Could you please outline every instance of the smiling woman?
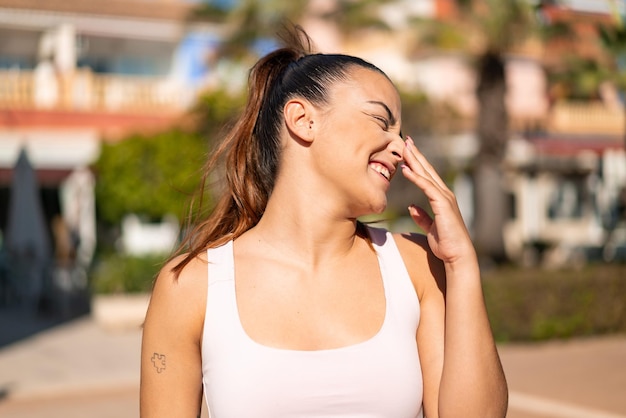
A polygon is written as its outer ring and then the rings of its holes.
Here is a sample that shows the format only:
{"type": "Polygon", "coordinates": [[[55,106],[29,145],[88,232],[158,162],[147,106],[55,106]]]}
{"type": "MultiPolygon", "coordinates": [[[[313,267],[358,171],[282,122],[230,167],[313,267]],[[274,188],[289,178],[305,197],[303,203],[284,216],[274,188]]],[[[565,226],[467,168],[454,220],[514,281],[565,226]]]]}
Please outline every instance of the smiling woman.
{"type": "Polygon", "coordinates": [[[211,417],[413,417],[504,417],[507,400],[506,384],[485,311],[476,255],[453,195],[410,138],[403,139],[400,133],[400,100],[395,87],[382,71],[359,58],[338,54],[310,54],[306,35],[297,27],[286,36],[286,46],[262,58],[250,71],[248,102],[240,118],[207,165],[206,178],[214,175],[214,167],[224,167],[224,195],[207,217],[196,221],[182,248],[161,271],[154,288],[145,323],[142,348],[141,417],[196,417],[204,394],[211,417]],[[423,209],[412,205],[408,211],[426,235],[395,234],[357,222],[359,216],[384,211],[389,183],[398,169],[429,199],[434,218],[423,209]]]}

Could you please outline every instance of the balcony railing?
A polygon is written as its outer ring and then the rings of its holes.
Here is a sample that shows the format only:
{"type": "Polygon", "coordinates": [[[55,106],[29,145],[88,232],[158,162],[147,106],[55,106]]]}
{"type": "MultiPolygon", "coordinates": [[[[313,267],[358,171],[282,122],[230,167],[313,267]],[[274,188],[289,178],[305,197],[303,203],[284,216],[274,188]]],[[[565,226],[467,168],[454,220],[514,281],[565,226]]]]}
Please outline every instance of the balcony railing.
{"type": "MultiPolygon", "coordinates": [[[[130,113],[176,112],[184,110],[192,97],[193,93],[165,77],[129,76],[96,74],[88,70],[78,70],[71,76],[57,77],[53,71],[44,69],[34,71],[0,70],[0,108],[87,111],[130,113]]],[[[521,130],[529,125],[544,125],[548,131],[556,133],[583,133],[623,135],[626,127],[626,112],[618,108],[612,109],[599,102],[585,103],[559,102],[552,107],[544,120],[538,121],[519,120],[511,114],[511,126],[521,130]]]]}
{"type": "Polygon", "coordinates": [[[554,105],[550,112],[548,120],[548,129],[553,132],[558,133],[571,133],[578,134],[586,133],[616,135],[623,135],[626,125],[626,117],[624,109],[616,108],[611,108],[600,102],[583,103],[565,102],[561,102],[554,105]]]}
{"type": "Polygon", "coordinates": [[[102,75],[86,70],[76,71],[72,76],[58,77],[53,73],[45,71],[30,71],[0,70],[0,108],[25,109],[58,110],[147,113],[180,111],[184,109],[189,92],[167,78],[136,76],[102,75]]]}

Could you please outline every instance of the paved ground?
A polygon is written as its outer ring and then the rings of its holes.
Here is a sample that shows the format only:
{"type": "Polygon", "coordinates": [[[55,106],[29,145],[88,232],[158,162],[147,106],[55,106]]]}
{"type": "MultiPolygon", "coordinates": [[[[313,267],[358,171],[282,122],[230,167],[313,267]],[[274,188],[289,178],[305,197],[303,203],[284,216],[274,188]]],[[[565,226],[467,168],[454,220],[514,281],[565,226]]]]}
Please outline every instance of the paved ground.
{"type": "Polygon", "coordinates": [[[534,344],[501,345],[499,349],[510,389],[509,418],[626,418],[626,335],[534,344]]]}
{"type": "MultiPolygon", "coordinates": [[[[139,359],[141,331],[136,328],[116,331],[105,330],[88,316],[57,326],[0,348],[0,416],[16,418],[85,418],[138,418],[139,359]]],[[[539,344],[501,345],[500,350],[511,392],[508,418],[626,418],[626,335],[565,342],[555,342],[539,344]]]]}

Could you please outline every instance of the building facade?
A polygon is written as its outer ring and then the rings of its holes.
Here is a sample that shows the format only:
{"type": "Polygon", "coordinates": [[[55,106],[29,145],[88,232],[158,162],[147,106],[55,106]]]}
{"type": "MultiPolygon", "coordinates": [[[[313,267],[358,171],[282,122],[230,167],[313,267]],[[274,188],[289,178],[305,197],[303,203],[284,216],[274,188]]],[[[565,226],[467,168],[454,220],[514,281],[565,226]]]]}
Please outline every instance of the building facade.
{"type": "Polygon", "coordinates": [[[101,140],[115,141],[130,133],[156,131],[175,124],[193,100],[209,70],[205,57],[215,46],[221,30],[219,23],[193,23],[188,19],[194,3],[177,0],[68,0],[0,0],[0,244],[5,262],[0,266],[1,298],[36,299],[46,286],[71,288],[79,282],[85,284],[84,272],[92,258],[96,243],[94,177],[88,167],[98,158],[101,140]],[[30,222],[25,217],[16,215],[23,210],[16,203],[16,187],[21,187],[18,161],[32,169],[34,177],[36,216],[43,219],[43,226],[33,233],[32,243],[17,238],[30,222]],[[41,282],[26,289],[18,285],[20,266],[28,264],[38,240],[49,242],[50,252],[35,256],[52,273],[38,277],[41,282]]]}

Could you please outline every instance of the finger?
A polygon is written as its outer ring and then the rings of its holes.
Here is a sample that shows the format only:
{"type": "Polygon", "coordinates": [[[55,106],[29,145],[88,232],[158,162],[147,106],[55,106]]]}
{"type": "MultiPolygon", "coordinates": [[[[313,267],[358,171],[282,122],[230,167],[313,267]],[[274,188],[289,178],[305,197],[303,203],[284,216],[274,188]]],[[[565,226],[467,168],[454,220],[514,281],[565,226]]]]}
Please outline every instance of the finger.
{"type": "Polygon", "coordinates": [[[402,174],[409,180],[422,190],[429,199],[429,200],[434,201],[443,196],[444,192],[431,176],[430,176],[417,161],[412,167],[406,164],[402,165],[402,174]]]}
{"type": "Polygon", "coordinates": [[[422,166],[425,171],[434,181],[439,186],[444,189],[449,189],[443,180],[442,180],[437,171],[415,145],[413,139],[409,136],[407,136],[406,147],[409,152],[409,160],[411,156],[422,166]]]}
{"type": "Polygon", "coordinates": [[[450,209],[457,213],[460,213],[454,194],[448,189],[442,189],[430,176],[426,177],[414,172],[411,168],[406,165],[402,165],[402,172],[404,176],[422,190],[428,199],[435,215],[443,213],[450,209]]]}
{"type": "Polygon", "coordinates": [[[426,169],[422,163],[417,157],[416,153],[409,148],[408,141],[404,150],[403,157],[405,162],[405,166],[408,166],[409,170],[418,176],[422,177],[426,179],[439,188],[442,188],[439,184],[429,171],[426,169]]]}
{"type": "Polygon", "coordinates": [[[408,209],[410,215],[414,221],[421,229],[427,233],[429,233],[433,224],[433,220],[427,212],[422,208],[415,205],[410,205],[408,209]]]}

